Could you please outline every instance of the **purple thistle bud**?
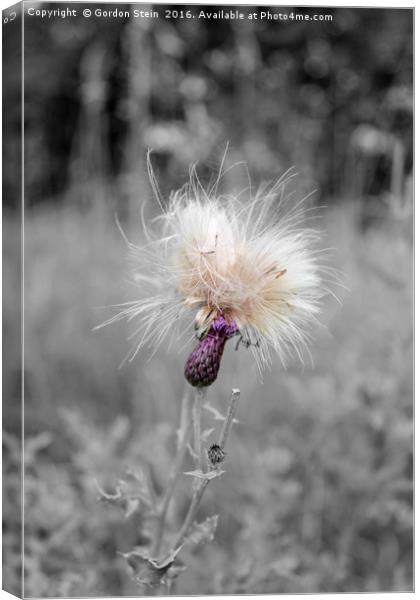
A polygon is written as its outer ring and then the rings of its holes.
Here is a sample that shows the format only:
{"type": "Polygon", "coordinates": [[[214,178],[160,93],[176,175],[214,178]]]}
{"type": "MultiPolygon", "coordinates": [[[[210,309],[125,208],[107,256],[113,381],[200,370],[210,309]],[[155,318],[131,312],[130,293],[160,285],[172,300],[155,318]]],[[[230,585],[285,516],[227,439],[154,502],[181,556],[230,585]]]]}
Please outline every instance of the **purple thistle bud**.
{"type": "Polygon", "coordinates": [[[227,322],[223,315],[219,315],[212,323],[206,335],[202,338],[188,358],[185,367],[184,373],[187,380],[193,387],[205,387],[210,385],[216,380],[218,373],[222,356],[226,341],[238,332],[238,328],[235,321],[227,322]]]}

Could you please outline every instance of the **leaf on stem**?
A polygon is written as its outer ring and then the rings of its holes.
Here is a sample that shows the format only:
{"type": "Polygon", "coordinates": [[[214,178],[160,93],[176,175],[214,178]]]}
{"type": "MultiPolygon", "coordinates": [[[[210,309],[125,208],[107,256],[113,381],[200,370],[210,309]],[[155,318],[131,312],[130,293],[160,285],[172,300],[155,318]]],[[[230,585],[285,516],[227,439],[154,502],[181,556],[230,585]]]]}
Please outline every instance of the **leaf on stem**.
{"type": "Polygon", "coordinates": [[[203,406],[207,411],[213,414],[213,418],[216,420],[223,421],[225,420],[225,417],[214,407],[208,402],[206,402],[203,406]]]}
{"type": "Polygon", "coordinates": [[[208,472],[204,472],[199,470],[196,470],[188,472],[184,472],[184,475],[192,476],[203,480],[211,480],[222,475],[226,471],[218,469],[217,470],[213,470],[208,472]]]}
{"type": "Polygon", "coordinates": [[[155,587],[163,583],[179,552],[182,546],[180,546],[170,554],[163,562],[159,562],[143,553],[136,550],[126,553],[120,553],[125,559],[131,569],[133,579],[140,585],[150,587],[155,587]]]}
{"type": "Polygon", "coordinates": [[[124,512],[124,518],[127,519],[133,515],[140,507],[142,503],[150,514],[153,510],[151,498],[141,490],[139,490],[137,486],[133,490],[133,485],[124,480],[119,480],[116,485],[114,493],[108,493],[103,490],[95,478],[94,482],[99,494],[98,499],[109,504],[120,507],[124,512]]]}
{"type": "MultiPolygon", "coordinates": [[[[207,401],[204,405],[203,403],[203,408],[207,410],[208,412],[212,413],[214,420],[219,421],[225,421],[226,417],[226,416],[222,415],[219,410],[214,407],[208,402],[207,401]]],[[[235,424],[239,422],[237,419],[233,419],[232,423],[236,423],[235,424]]]]}

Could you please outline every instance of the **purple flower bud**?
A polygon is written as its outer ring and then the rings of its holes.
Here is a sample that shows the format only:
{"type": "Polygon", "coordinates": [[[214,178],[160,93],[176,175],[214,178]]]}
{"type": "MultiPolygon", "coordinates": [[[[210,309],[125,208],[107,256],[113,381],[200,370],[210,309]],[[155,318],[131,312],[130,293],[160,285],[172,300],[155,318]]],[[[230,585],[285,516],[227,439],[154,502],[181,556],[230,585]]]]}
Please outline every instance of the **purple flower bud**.
{"type": "Polygon", "coordinates": [[[187,380],[193,387],[205,387],[210,385],[216,380],[218,373],[222,356],[226,341],[238,332],[238,328],[234,320],[229,322],[220,314],[212,323],[206,335],[202,338],[188,358],[185,367],[184,373],[187,380]]]}

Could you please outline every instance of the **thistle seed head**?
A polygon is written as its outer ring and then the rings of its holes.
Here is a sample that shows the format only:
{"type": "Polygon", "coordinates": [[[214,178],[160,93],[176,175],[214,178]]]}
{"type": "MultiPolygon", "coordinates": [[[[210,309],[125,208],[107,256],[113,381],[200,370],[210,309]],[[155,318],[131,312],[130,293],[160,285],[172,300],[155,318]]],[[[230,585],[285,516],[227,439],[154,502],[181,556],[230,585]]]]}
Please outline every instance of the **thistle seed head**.
{"type": "MultiPolygon", "coordinates": [[[[171,195],[167,206],[160,202],[162,213],[153,223],[156,230],[143,226],[147,243],[142,246],[129,245],[135,267],[134,277],[141,291],[139,298],[122,306],[122,310],[105,324],[124,318],[134,323],[133,346],[128,358],[132,360],[141,348],[150,344],[156,348],[165,340],[166,345],[179,344],[185,334],[187,343],[193,339],[193,323],[198,330],[200,342],[187,360],[185,375],[193,386],[210,385],[217,376],[226,339],[238,332],[244,345],[250,347],[260,369],[271,362],[271,348],[283,363],[295,352],[302,362],[320,307],[320,300],[329,290],[326,282],[335,280],[333,271],[322,265],[323,251],[318,248],[320,233],[304,225],[312,208],[302,208],[303,200],[291,209],[285,190],[293,174],[287,173],[270,188],[261,189],[248,201],[241,196],[222,196],[217,193],[217,183],[205,191],[193,167],[189,183],[171,195]]],[[[152,173],[152,183],[157,186],[152,173]]]]}

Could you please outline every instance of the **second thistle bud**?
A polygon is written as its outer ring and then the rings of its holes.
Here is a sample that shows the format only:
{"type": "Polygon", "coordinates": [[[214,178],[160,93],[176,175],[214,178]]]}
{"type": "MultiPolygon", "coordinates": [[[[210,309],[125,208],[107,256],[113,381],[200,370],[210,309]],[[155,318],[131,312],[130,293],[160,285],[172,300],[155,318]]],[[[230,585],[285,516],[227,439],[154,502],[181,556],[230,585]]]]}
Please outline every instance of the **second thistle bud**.
{"type": "Polygon", "coordinates": [[[212,467],[216,467],[222,463],[226,456],[226,452],[223,449],[219,444],[213,444],[207,451],[208,460],[212,467]]]}
{"type": "Polygon", "coordinates": [[[238,329],[235,321],[229,322],[220,314],[212,323],[208,331],[200,341],[188,358],[185,367],[184,373],[187,380],[193,387],[205,387],[210,385],[215,381],[217,377],[224,348],[227,340],[238,332],[238,329]]]}

